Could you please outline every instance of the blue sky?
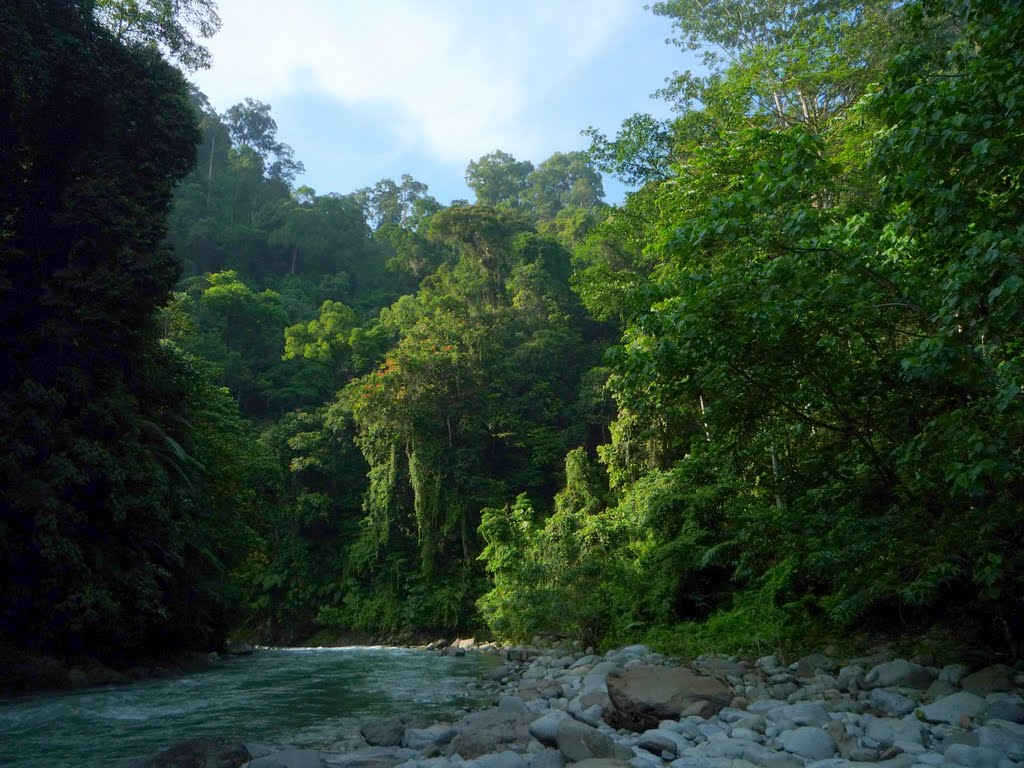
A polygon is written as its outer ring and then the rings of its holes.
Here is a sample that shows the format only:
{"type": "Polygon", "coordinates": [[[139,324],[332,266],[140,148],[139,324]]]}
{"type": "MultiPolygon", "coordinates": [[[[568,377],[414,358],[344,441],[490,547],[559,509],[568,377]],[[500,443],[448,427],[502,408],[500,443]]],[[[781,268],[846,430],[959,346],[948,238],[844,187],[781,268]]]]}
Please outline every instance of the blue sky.
{"type": "MultiPolygon", "coordinates": [[[[280,139],[291,145],[307,171],[297,182],[313,186],[319,193],[346,192],[406,173],[429,185],[431,193],[443,203],[473,196],[462,179],[468,162],[498,148],[536,164],[555,152],[582,149],[589,143],[579,132],[591,124],[611,135],[624,118],[639,110],[667,116],[667,107],[650,96],[672,72],[693,66],[693,60],[665,41],[671,34],[671,23],[645,10],[641,0],[522,0],[513,3],[473,0],[292,0],[287,6],[267,0],[219,0],[223,30],[207,43],[213,55],[213,67],[192,77],[219,112],[247,97],[270,103],[280,139]]],[[[622,200],[622,186],[606,178],[609,202],[622,200]]]]}

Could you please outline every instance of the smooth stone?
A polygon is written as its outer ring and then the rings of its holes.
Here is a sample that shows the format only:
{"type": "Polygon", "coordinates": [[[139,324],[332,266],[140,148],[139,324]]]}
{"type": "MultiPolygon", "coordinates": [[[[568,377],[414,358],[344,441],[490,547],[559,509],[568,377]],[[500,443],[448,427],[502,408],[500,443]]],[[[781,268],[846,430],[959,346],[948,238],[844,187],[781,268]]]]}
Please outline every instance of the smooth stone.
{"type": "Polygon", "coordinates": [[[556,749],[545,748],[537,751],[529,755],[528,760],[529,768],[564,768],[565,764],[565,758],[563,754],[556,749]]]}
{"type": "Polygon", "coordinates": [[[651,752],[658,754],[669,752],[675,757],[692,744],[681,735],[667,729],[658,728],[646,731],[636,739],[636,745],[651,752]]]}
{"type": "Polygon", "coordinates": [[[406,748],[376,746],[372,746],[337,754],[321,754],[322,761],[329,765],[341,768],[392,768],[398,765],[421,757],[420,753],[406,748]]]}
{"type": "Polygon", "coordinates": [[[911,742],[919,744],[924,744],[924,725],[916,718],[912,716],[902,719],[880,718],[872,719],[865,729],[865,735],[876,742],[878,746],[888,748],[898,741],[911,742]]]}
{"type": "Polygon", "coordinates": [[[864,688],[904,687],[925,689],[932,683],[933,675],[927,668],[902,659],[898,659],[880,664],[869,671],[865,677],[864,688]]]}
{"type": "Polygon", "coordinates": [[[570,719],[571,716],[565,712],[558,710],[553,710],[529,724],[528,731],[531,735],[543,744],[554,747],[557,743],[557,731],[559,723],[566,719],[570,719]]]}
{"type": "Polygon", "coordinates": [[[993,693],[986,696],[986,707],[984,716],[986,720],[996,719],[1019,723],[1024,723],[1024,698],[1016,694],[1002,693],[993,693]]]}
{"type": "Polygon", "coordinates": [[[804,761],[795,755],[778,752],[754,742],[748,742],[724,738],[711,740],[697,748],[708,757],[718,757],[744,760],[754,765],[763,768],[802,768],[804,761]]]}
{"type": "Polygon", "coordinates": [[[761,699],[750,703],[747,707],[747,711],[756,715],[766,716],[771,711],[787,705],[784,700],[772,699],[761,699]]]}
{"type": "Polygon", "coordinates": [[[616,711],[614,720],[608,719],[614,725],[632,730],[647,730],[663,719],[675,719],[687,714],[698,714],[705,718],[716,713],[729,704],[733,694],[729,687],[710,677],[696,674],[687,669],[645,665],[628,670],[621,670],[610,673],[607,678],[608,695],[616,711]]]}
{"type": "Polygon", "coordinates": [[[936,679],[925,692],[922,698],[922,702],[930,703],[959,691],[960,689],[955,685],[941,679],[936,679]]]}
{"type": "Polygon", "coordinates": [[[787,731],[780,735],[778,740],[781,746],[788,752],[810,760],[822,760],[834,756],[837,751],[836,742],[830,734],[821,728],[811,727],[802,727],[791,731],[787,731]]]}
{"type": "Polygon", "coordinates": [[[218,737],[200,737],[178,743],[156,754],[129,763],[130,768],[189,768],[195,765],[215,764],[233,768],[250,761],[250,755],[245,745],[241,743],[218,737]]]}
{"type": "Polygon", "coordinates": [[[733,768],[734,762],[731,758],[716,758],[701,756],[688,756],[674,760],[669,764],[669,768],[733,768]]]}
{"type": "Polygon", "coordinates": [[[995,749],[969,746],[956,743],[946,750],[943,761],[945,765],[960,766],[967,768],[999,768],[1000,761],[1003,757],[1002,753],[995,749]]]}
{"type": "Polygon", "coordinates": [[[834,668],[834,663],[826,654],[816,653],[803,657],[789,667],[798,675],[802,677],[812,675],[819,671],[828,672],[834,668]]]}
{"type": "Polygon", "coordinates": [[[502,752],[479,756],[474,761],[479,768],[528,768],[527,762],[521,754],[506,750],[502,752]]]}
{"type": "Polygon", "coordinates": [[[797,726],[809,726],[820,727],[825,725],[830,719],[826,710],[821,704],[813,702],[806,702],[797,704],[785,705],[768,711],[765,715],[766,720],[770,722],[790,722],[797,726]]]}
{"type": "Polygon", "coordinates": [[[959,686],[963,678],[969,673],[970,669],[966,664],[951,664],[944,667],[940,670],[938,680],[955,686],[959,686]]]}
{"type": "Polygon", "coordinates": [[[245,768],[321,768],[321,755],[319,751],[301,749],[287,749],[256,759],[245,764],[245,768]]]}
{"type": "Polygon", "coordinates": [[[924,719],[929,722],[940,723],[947,723],[951,725],[960,725],[965,717],[973,719],[985,711],[986,703],[985,699],[966,691],[962,691],[939,699],[934,702],[919,709],[924,719]]]}
{"type": "Polygon", "coordinates": [[[862,687],[866,674],[863,668],[859,665],[849,665],[840,668],[837,679],[840,689],[847,691],[857,691],[862,687]]]}
{"type": "Polygon", "coordinates": [[[557,747],[570,762],[577,762],[592,758],[612,758],[620,760],[629,760],[632,756],[632,751],[616,743],[611,737],[595,728],[571,719],[565,719],[558,724],[556,734],[557,747]]]}
{"type": "Polygon", "coordinates": [[[978,740],[978,746],[996,749],[1007,755],[1011,760],[1024,761],[1024,725],[1002,720],[991,720],[975,730],[978,740]]]}
{"type": "Polygon", "coordinates": [[[979,696],[984,697],[992,693],[1009,691],[1013,689],[1012,677],[1015,671],[1006,665],[993,665],[968,675],[960,681],[960,685],[963,690],[979,696]]]}
{"type": "Polygon", "coordinates": [[[523,749],[530,740],[528,725],[537,717],[526,712],[492,709],[470,714],[453,724],[455,735],[449,743],[446,752],[449,756],[458,754],[465,758],[474,758],[480,755],[500,752],[507,748],[519,746],[523,749]]]}
{"type": "Polygon", "coordinates": [[[402,746],[421,751],[432,747],[450,742],[455,734],[455,730],[451,725],[443,724],[437,724],[424,728],[407,728],[402,741],[402,746]]]}
{"type": "Polygon", "coordinates": [[[868,702],[874,707],[893,717],[901,717],[912,712],[915,708],[915,702],[909,698],[892,690],[877,688],[868,693],[868,702]]]}

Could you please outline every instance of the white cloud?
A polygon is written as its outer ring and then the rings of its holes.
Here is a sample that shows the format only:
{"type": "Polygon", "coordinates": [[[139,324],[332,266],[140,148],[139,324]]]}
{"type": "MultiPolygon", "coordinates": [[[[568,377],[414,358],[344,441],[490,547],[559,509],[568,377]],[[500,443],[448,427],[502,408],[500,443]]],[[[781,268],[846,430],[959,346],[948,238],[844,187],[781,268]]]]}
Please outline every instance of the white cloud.
{"type": "Polygon", "coordinates": [[[500,147],[526,159],[537,156],[550,141],[551,125],[558,115],[541,115],[535,105],[567,83],[572,74],[597,56],[636,9],[637,0],[519,0],[513,3],[484,0],[317,0],[293,0],[287,5],[267,0],[219,0],[224,29],[209,43],[214,59],[213,69],[195,76],[197,84],[220,110],[248,96],[274,104],[274,99],[297,90],[317,91],[351,108],[390,115],[388,127],[403,150],[427,152],[442,163],[460,163],[500,147]]]}

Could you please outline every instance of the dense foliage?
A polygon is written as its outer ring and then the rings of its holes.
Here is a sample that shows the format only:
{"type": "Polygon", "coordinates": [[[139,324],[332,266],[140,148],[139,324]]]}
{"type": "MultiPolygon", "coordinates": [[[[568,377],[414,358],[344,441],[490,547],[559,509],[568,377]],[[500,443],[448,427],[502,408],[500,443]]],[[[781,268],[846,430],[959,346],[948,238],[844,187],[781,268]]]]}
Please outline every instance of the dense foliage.
{"type": "Polygon", "coordinates": [[[3,494],[0,640],[64,652],[218,644],[227,626],[272,640],[304,640],[312,634],[488,631],[507,639],[558,633],[595,645],[640,636],[681,648],[797,642],[864,626],[899,631],[937,622],[978,628],[990,642],[1012,641],[1024,609],[1024,406],[1022,378],[1024,14],[1011,0],[658,2],[652,10],[673,20],[680,46],[705,52],[705,74],[675,74],[662,94],[677,110],[671,121],[634,114],[613,139],[589,129],[590,152],[557,153],[536,166],[498,150],[469,163],[465,177],[477,200],[443,205],[409,174],[341,196],[294,185],[304,168],[278,136],[270,106],[248,98],[220,114],[159,55],[161,50],[191,68],[207,60],[182,23],[196,20],[202,37],[219,24],[212,2],[181,3],[189,17],[162,16],[164,3],[56,3],[52,14],[17,0],[2,26],[2,246],[3,386],[0,401],[3,494]],[[605,206],[601,170],[635,187],[621,206],[605,206]]]}
{"type": "Polygon", "coordinates": [[[225,454],[218,446],[249,434],[225,392],[208,383],[206,364],[161,339],[153,311],[173,287],[179,269],[164,244],[166,214],[176,183],[190,168],[196,134],[184,78],[147,45],[125,47],[90,18],[88,4],[15,2],[6,5],[1,29],[3,117],[0,164],[4,187],[0,224],[2,343],[0,347],[0,492],[3,496],[0,523],[0,638],[38,650],[135,654],[171,647],[207,647],[226,632],[222,580],[239,527],[252,514],[250,456],[225,454]]]}

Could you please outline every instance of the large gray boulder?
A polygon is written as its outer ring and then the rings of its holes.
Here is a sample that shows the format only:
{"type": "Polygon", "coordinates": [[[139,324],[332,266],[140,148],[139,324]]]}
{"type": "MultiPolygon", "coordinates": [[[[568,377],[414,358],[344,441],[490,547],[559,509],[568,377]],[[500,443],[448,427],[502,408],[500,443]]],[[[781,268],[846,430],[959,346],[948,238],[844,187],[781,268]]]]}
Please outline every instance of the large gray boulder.
{"type": "Polygon", "coordinates": [[[446,744],[455,736],[455,731],[452,726],[445,724],[437,724],[424,728],[406,728],[402,742],[402,746],[420,751],[424,751],[437,746],[446,744]]]}
{"type": "Polygon", "coordinates": [[[527,727],[537,717],[525,710],[505,709],[498,708],[473,713],[452,724],[455,734],[449,743],[446,751],[449,756],[458,754],[467,759],[511,749],[523,752],[531,737],[527,727]]]}
{"type": "Polygon", "coordinates": [[[932,672],[920,665],[901,659],[891,661],[880,664],[869,671],[864,679],[864,687],[868,689],[888,687],[902,687],[927,689],[934,678],[932,672]]]}
{"type": "Polygon", "coordinates": [[[810,760],[823,760],[833,757],[837,751],[837,744],[831,735],[823,729],[807,726],[787,731],[780,735],[779,742],[785,751],[810,760]]]}
{"type": "Polygon", "coordinates": [[[986,710],[986,700],[972,693],[965,691],[960,692],[941,698],[919,710],[924,720],[935,723],[945,723],[956,726],[960,726],[964,722],[964,718],[973,719],[981,715],[986,710]]]}
{"type": "Polygon", "coordinates": [[[558,725],[564,720],[571,719],[571,716],[565,712],[560,710],[552,710],[532,722],[528,727],[528,732],[541,743],[549,747],[556,746],[558,725]]]}
{"type": "Polygon", "coordinates": [[[734,692],[730,687],[713,678],[695,673],[682,667],[645,666],[624,670],[609,672],[607,679],[608,694],[614,709],[606,717],[607,722],[614,727],[640,731],[656,728],[661,720],[677,720],[683,715],[696,714],[706,717],[715,714],[730,703],[734,692]]]}
{"type": "Polygon", "coordinates": [[[130,763],[130,768],[204,768],[209,765],[218,768],[237,768],[249,761],[250,755],[244,744],[229,739],[213,737],[203,737],[184,741],[154,755],[130,763]]]}
{"type": "Polygon", "coordinates": [[[562,721],[558,725],[556,735],[557,746],[569,762],[577,762],[593,758],[609,758],[627,760],[634,756],[632,751],[625,747],[616,743],[610,736],[590,726],[570,718],[562,721]]]}
{"type": "Polygon", "coordinates": [[[407,728],[427,725],[425,720],[405,716],[395,716],[365,723],[360,728],[360,732],[366,743],[372,746],[393,747],[401,746],[407,728]]]}
{"type": "Polygon", "coordinates": [[[960,682],[962,689],[979,696],[984,697],[993,693],[1010,691],[1014,688],[1012,680],[1015,670],[1005,665],[994,665],[977,671],[962,678],[960,682]]]}

